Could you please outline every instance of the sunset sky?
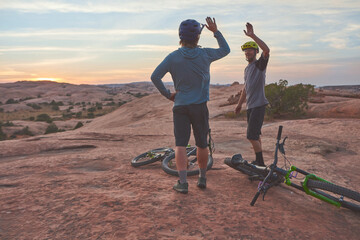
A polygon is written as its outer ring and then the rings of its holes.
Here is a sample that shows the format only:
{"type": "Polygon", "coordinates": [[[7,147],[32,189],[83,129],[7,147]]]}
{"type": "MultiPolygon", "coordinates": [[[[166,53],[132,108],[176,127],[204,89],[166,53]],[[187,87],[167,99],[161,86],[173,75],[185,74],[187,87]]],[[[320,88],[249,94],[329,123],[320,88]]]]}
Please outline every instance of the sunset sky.
{"type": "MultiPolygon", "coordinates": [[[[267,83],[276,82],[280,79],[287,79],[290,84],[302,83],[320,86],[329,85],[360,84],[360,0],[343,1],[317,0],[318,1],[278,0],[243,1],[225,0],[219,1],[203,0],[191,1],[187,0],[175,1],[151,0],[115,1],[57,0],[51,1],[41,0],[0,0],[0,83],[11,82],[22,80],[52,80],[77,84],[95,84],[124,83],[140,81],[150,81],[150,76],[155,67],[171,52],[178,48],[178,28],[181,21],[190,18],[204,23],[207,16],[215,17],[219,28],[228,42],[232,52],[227,57],[213,63],[211,67],[211,83],[227,84],[236,81],[243,82],[243,72],[247,63],[240,46],[249,39],[243,32],[246,22],[253,23],[255,34],[270,46],[271,55],[267,71],[267,83]]],[[[199,44],[204,47],[217,47],[216,40],[205,27],[201,36],[199,44]]],[[[168,73],[164,81],[172,81],[168,73]]]]}

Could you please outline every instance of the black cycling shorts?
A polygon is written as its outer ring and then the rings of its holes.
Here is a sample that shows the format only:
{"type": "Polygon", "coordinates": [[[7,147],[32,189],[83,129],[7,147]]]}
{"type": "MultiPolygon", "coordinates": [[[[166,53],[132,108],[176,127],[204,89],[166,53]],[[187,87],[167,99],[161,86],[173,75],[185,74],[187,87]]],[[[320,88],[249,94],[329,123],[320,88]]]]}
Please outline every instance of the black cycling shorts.
{"type": "Polygon", "coordinates": [[[263,123],[265,114],[266,106],[267,105],[263,105],[263,106],[252,108],[247,110],[247,120],[248,124],[247,131],[247,139],[252,140],[259,140],[259,138],[261,134],[261,130],[263,123]]]}
{"type": "Polygon", "coordinates": [[[189,141],[191,133],[191,125],[192,127],[196,145],[201,148],[206,148],[208,144],[207,142],[207,138],[209,130],[209,114],[206,101],[205,103],[177,106],[173,107],[173,113],[174,131],[176,146],[181,146],[186,147],[189,141]]]}

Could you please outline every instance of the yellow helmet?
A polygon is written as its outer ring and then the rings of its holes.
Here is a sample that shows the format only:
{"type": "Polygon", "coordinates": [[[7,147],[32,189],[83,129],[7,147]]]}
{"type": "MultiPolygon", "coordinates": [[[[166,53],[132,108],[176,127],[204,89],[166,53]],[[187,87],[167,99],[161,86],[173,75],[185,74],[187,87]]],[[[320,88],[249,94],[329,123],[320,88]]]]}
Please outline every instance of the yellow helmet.
{"type": "Polygon", "coordinates": [[[247,42],[241,46],[242,51],[245,51],[247,49],[256,49],[257,52],[259,52],[259,48],[256,42],[252,41],[248,41],[250,42],[247,42]]]}

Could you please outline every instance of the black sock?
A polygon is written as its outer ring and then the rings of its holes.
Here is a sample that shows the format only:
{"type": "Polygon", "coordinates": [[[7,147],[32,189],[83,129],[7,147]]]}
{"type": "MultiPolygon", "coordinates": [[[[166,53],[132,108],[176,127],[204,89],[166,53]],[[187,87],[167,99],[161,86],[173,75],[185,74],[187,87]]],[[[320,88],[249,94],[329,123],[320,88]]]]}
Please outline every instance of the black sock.
{"type": "Polygon", "coordinates": [[[256,155],[256,163],[257,161],[259,165],[265,165],[264,162],[262,152],[263,151],[255,153],[256,155]]]}

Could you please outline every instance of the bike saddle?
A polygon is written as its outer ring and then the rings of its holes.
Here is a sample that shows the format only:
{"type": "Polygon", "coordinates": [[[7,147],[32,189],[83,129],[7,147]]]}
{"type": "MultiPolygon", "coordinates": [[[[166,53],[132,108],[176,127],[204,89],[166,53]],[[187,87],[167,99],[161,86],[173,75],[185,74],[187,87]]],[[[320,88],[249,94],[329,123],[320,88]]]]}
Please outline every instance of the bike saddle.
{"type": "Polygon", "coordinates": [[[243,160],[245,159],[243,159],[241,154],[236,154],[232,156],[231,160],[231,164],[235,166],[237,166],[245,161],[243,160]]]}

